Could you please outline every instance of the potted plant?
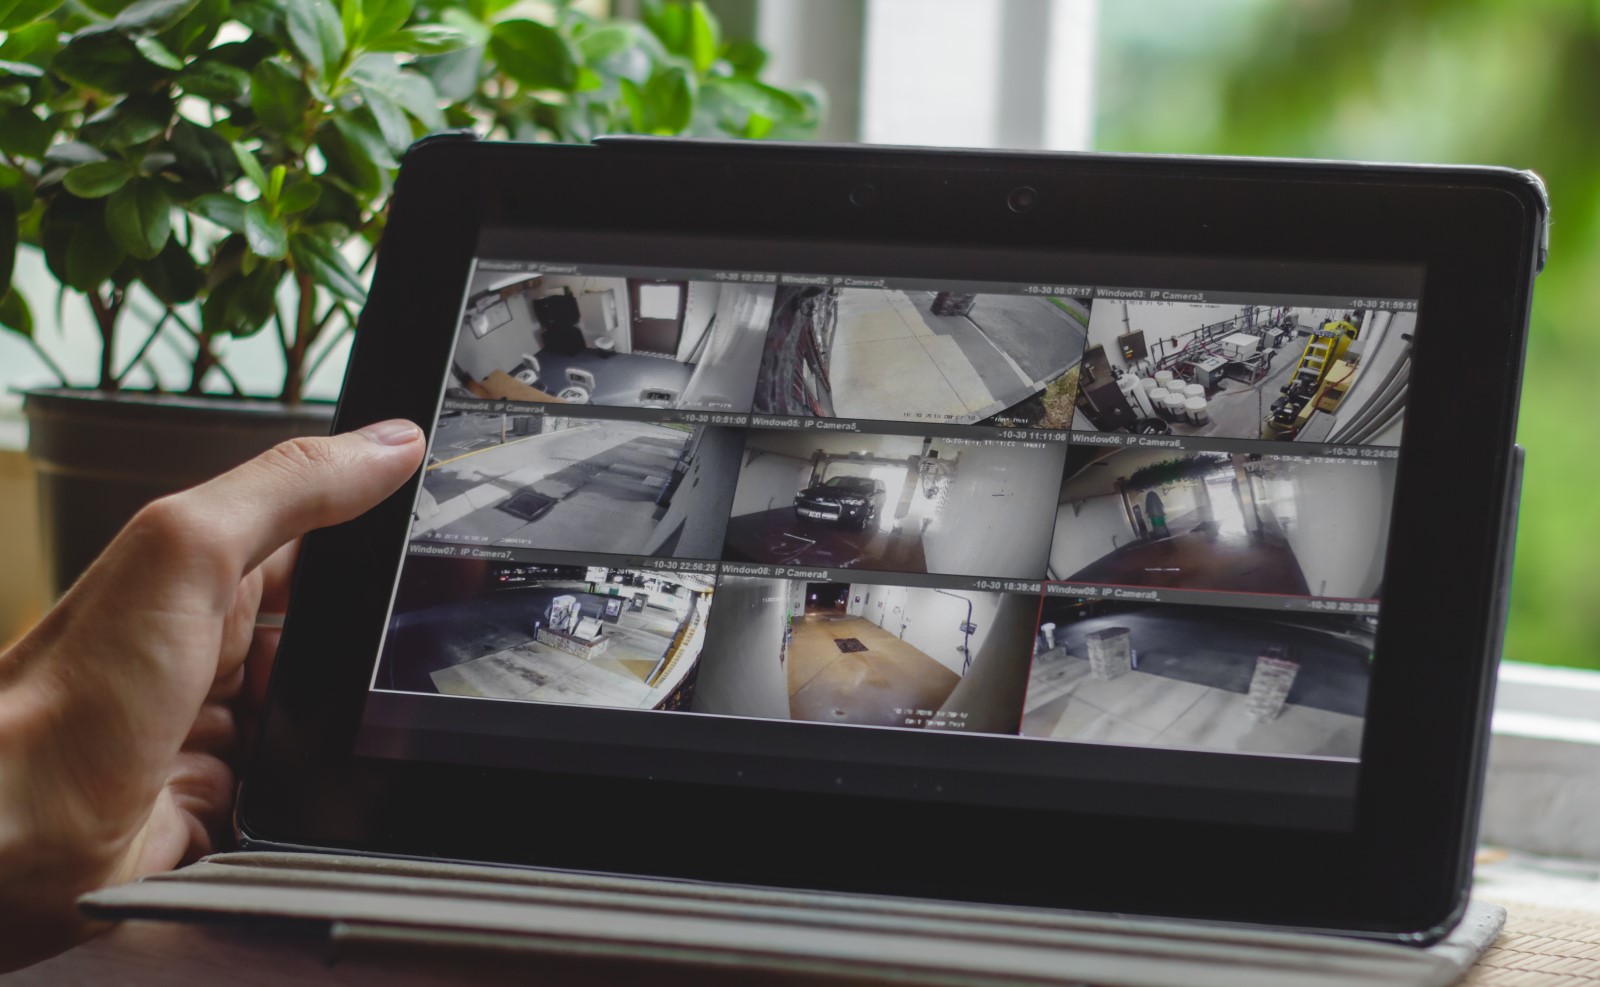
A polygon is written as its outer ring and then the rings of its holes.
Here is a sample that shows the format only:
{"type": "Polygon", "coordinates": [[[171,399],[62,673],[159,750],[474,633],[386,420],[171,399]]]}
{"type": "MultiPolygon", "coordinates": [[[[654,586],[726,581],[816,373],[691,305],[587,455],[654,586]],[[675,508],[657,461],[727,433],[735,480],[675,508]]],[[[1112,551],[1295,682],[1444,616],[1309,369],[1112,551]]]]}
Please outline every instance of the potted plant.
{"type": "Polygon", "coordinates": [[[26,403],[52,585],[62,591],[131,514],[152,497],[199,481],[288,436],[327,430],[332,406],[305,401],[305,383],[355,326],[399,157],[411,141],[434,130],[463,127],[516,140],[584,141],[610,131],[760,137],[806,135],[818,121],[819,99],[761,81],[763,54],[748,42],[725,42],[704,3],[648,2],[639,23],[595,18],[562,2],[513,6],[510,0],[74,0],[26,0],[0,7],[0,323],[29,340],[60,385],[28,392],[26,403]],[[86,305],[102,343],[95,380],[74,381],[33,337],[35,305],[11,280],[18,249],[41,252],[55,286],[53,305],[86,305]],[[271,394],[246,393],[227,364],[234,340],[270,332],[282,359],[281,385],[271,394]],[[148,359],[157,343],[186,354],[186,380],[163,382],[148,359]]]}

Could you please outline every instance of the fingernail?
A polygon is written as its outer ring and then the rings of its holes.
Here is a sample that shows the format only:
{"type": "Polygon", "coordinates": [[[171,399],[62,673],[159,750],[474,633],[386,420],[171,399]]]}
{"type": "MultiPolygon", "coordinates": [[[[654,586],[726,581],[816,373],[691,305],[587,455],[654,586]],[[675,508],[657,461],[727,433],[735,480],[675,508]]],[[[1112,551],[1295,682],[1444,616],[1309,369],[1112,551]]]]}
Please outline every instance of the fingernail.
{"type": "Polygon", "coordinates": [[[396,419],[375,423],[361,428],[357,433],[381,445],[398,446],[409,444],[420,437],[420,429],[410,421],[396,419]]]}

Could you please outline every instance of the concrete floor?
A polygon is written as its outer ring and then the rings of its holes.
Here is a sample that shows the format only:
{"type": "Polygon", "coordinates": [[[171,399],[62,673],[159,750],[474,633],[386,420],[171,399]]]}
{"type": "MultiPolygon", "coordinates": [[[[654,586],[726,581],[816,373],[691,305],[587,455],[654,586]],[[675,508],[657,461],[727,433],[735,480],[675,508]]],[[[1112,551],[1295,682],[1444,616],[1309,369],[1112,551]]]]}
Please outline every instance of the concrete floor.
{"type": "Polygon", "coordinates": [[[841,294],[830,365],[834,411],[840,417],[897,420],[919,417],[974,422],[1022,401],[1070,366],[1082,349],[1084,329],[1045,299],[1020,296],[981,296],[969,316],[938,316],[931,314],[932,292],[848,291],[841,294]]]}
{"type": "Polygon", "coordinates": [[[787,668],[791,719],[884,726],[904,726],[905,709],[939,710],[961,679],[956,673],[864,618],[820,614],[806,616],[795,624],[787,658],[787,668]],[[854,637],[867,647],[865,651],[842,653],[834,641],[854,637]]]}
{"type": "Polygon", "coordinates": [[[833,524],[797,518],[792,507],[782,507],[732,518],[727,526],[723,552],[724,560],[840,568],[867,568],[906,572],[927,572],[927,567],[920,530],[886,532],[874,527],[859,531],[833,524]]]}
{"type": "Polygon", "coordinates": [[[1023,736],[1259,753],[1294,753],[1324,757],[1358,757],[1362,748],[1362,715],[1325,707],[1365,707],[1365,659],[1349,652],[1363,649],[1339,635],[1322,635],[1303,627],[1275,627],[1268,621],[1240,622],[1234,632],[1215,637],[1210,623],[1200,633],[1185,621],[1141,614],[1120,614],[1072,624],[1066,644],[1035,658],[1022,720],[1023,736]],[[1269,644],[1290,641],[1292,659],[1302,664],[1287,706],[1269,723],[1256,722],[1245,709],[1250,679],[1237,673],[1269,644]],[[1094,678],[1083,656],[1082,634],[1111,624],[1129,628],[1139,655],[1139,669],[1108,681],[1094,678]]]}
{"type": "Polygon", "coordinates": [[[1067,659],[1048,667],[1054,678],[1036,677],[1037,689],[1031,687],[1022,725],[1023,735],[1080,741],[1206,749],[1226,751],[1358,758],[1364,721],[1357,717],[1301,706],[1287,705],[1276,720],[1260,724],[1247,713],[1247,696],[1134,671],[1105,682],[1091,678],[1087,660],[1067,659]]]}
{"type": "Polygon", "coordinates": [[[519,436],[510,433],[512,425],[510,416],[475,414],[447,414],[438,418],[430,444],[430,465],[501,444],[503,438],[514,439],[519,436]]]}
{"type": "Polygon", "coordinates": [[[1306,578],[1287,540],[1273,533],[1220,530],[1216,522],[1203,523],[1198,512],[1191,512],[1168,520],[1169,538],[1134,541],[1114,550],[1065,578],[1071,580],[1119,585],[1294,595],[1310,594],[1306,578]]]}
{"type": "Polygon", "coordinates": [[[1358,757],[1369,676],[1368,644],[1347,635],[1268,615],[1162,612],[1153,608],[1061,624],[1056,647],[1037,656],[1030,677],[1022,728],[1024,735],[1063,739],[1268,753],[1358,757]],[[1285,646],[1301,667],[1283,712],[1272,722],[1260,723],[1246,713],[1246,700],[1256,657],[1272,645],[1285,646]],[[1083,640],[1088,633],[1114,625],[1129,628],[1139,668],[1109,681],[1092,677],[1083,640]]]}
{"type": "Polygon", "coordinates": [[[547,351],[539,355],[542,388],[553,395],[568,385],[567,370],[572,369],[586,371],[594,377],[595,385],[588,404],[622,407],[652,407],[640,399],[645,388],[671,390],[682,398],[694,369],[692,365],[656,356],[626,353],[604,353],[590,348],[570,356],[563,356],[547,351]]]}
{"type": "Polygon", "coordinates": [[[1049,599],[1042,610],[1041,622],[1057,622],[1056,648],[1081,657],[1086,654],[1085,638],[1089,633],[1109,627],[1128,627],[1141,672],[1243,694],[1248,692],[1257,657],[1275,646],[1288,649],[1290,659],[1300,665],[1288,702],[1360,717],[1365,713],[1370,675],[1371,635],[1356,633],[1347,619],[1308,615],[1298,617],[1254,610],[1179,606],[1132,607],[1124,612],[1078,620],[1056,614],[1057,600],[1049,599]]]}
{"type": "Polygon", "coordinates": [[[505,444],[479,449],[429,467],[412,536],[425,539],[556,549],[628,553],[642,551],[656,526],[655,504],[690,436],[686,431],[638,422],[603,421],[509,441],[505,444]],[[560,501],[548,514],[533,523],[499,509],[499,505],[521,490],[531,490],[560,501]]]}
{"type": "Polygon", "coordinates": [[[534,641],[536,627],[553,597],[569,593],[597,601],[605,598],[577,591],[575,585],[540,585],[498,592],[472,601],[442,605],[399,616],[386,642],[378,687],[463,696],[640,708],[649,708],[662,698],[645,681],[670,645],[679,625],[675,613],[655,608],[623,613],[618,623],[604,625],[611,644],[606,653],[589,661],[534,641]]]}

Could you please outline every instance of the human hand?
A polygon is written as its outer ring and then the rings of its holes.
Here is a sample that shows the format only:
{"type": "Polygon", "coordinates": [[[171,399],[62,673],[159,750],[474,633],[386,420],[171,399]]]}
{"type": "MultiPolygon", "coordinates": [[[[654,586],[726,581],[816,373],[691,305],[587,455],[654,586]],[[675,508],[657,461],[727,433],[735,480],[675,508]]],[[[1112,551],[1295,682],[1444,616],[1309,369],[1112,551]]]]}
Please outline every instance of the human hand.
{"type": "Polygon", "coordinates": [[[0,657],[0,930],[0,970],[15,968],[71,946],[88,932],[74,901],[89,890],[171,868],[207,853],[227,833],[235,786],[230,763],[238,742],[241,699],[260,694],[277,640],[277,631],[256,629],[257,610],[282,611],[296,539],[309,530],[348,521],[382,501],[418,468],[423,452],[422,432],[409,422],[386,422],[337,437],[292,440],[207,483],[155,502],[138,514],[83,576],[30,633],[0,657]]]}

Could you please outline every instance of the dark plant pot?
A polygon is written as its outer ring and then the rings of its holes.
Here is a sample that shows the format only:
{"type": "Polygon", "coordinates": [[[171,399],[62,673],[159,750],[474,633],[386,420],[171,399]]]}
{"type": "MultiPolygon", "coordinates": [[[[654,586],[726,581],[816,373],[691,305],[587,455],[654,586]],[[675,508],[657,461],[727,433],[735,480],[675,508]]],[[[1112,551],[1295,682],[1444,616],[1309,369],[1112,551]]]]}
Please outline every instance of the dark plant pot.
{"type": "Polygon", "coordinates": [[[64,592],[140,507],[152,500],[218,475],[286,438],[328,433],[333,413],[332,403],[310,403],[289,407],[278,402],[52,388],[27,392],[24,407],[29,423],[28,451],[36,471],[41,530],[48,583],[57,596],[64,592]]]}

